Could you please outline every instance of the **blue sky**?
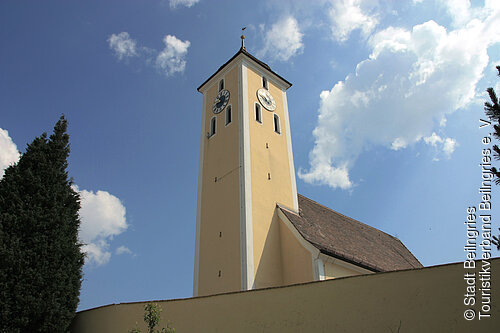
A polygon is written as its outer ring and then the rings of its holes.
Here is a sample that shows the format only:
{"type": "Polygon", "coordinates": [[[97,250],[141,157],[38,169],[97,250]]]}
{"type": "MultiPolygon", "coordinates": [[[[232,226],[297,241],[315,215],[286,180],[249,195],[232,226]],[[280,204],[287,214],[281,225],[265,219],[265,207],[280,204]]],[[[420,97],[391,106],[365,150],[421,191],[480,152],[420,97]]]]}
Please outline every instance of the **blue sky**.
{"type": "MultiPolygon", "coordinates": [[[[62,113],[68,118],[71,149],[69,172],[82,196],[82,229],[80,235],[88,254],[79,310],[117,302],[188,297],[192,295],[198,165],[202,97],[195,89],[239,50],[241,27],[246,26],[246,48],[294,85],[287,91],[298,192],[324,205],[400,238],[425,266],[464,260],[466,208],[479,202],[481,138],[492,131],[479,128],[486,87],[500,87],[494,66],[500,64],[500,7],[497,1],[383,1],[371,0],[311,1],[250,1],[167,0],[142,2],[134,1],[1,1],[0,6],[1,37],[0,68],[0,170],[15,162],[28,143],[45,131],[50,132],[62,113]]],[[[493,192],[493,203],[497,202],[498,189],[493,192]]],[[[493,217],[495,230],[500,225],[493,217]]]]}

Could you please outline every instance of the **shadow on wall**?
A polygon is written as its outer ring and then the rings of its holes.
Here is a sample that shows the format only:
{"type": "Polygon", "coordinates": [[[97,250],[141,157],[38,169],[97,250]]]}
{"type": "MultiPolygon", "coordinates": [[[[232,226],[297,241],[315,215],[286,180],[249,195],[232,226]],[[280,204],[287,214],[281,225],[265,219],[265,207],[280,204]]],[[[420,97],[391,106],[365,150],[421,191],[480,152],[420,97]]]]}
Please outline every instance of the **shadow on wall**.
{"type": "Polygon", "coordinates": [[[255,268],[255,276],[254,287],[255,289],[279,286],[283,285],[281,249],[280,225],[281,221],[277,215],[277,211],[275,209],[273,216],[264,244],[263,250],[259,264],[255,268]]]}
{"type": "Polygon", "coordinates": [[[313,264],[311,252],[303,247],[292,232],[280,218],[278,214],[278,209],[276,207],[265,243],[261,261],[256,269],[255,286],[256,289],[269,287],[289,285],[314,281],[313,264]]]}

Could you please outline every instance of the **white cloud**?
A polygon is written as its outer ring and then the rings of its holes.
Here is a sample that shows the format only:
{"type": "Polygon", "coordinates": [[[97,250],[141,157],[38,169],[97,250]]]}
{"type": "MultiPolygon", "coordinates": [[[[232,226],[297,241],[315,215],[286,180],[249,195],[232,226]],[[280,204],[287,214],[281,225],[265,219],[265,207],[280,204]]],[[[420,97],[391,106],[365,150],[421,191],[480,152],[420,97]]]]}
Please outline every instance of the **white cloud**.
{"type": "Polygon", "coordinates": [[[170,35],[166,35],[164,38],[165,48],[158,55],[156,59],[156,66],[165,73],[165,75],[169,76],[177,72],[183,72],[186,66],[186,62],[185,58],[190,44],[187,40],[183,42],[174,36],[170,35]]]}
{"type": "Polygon", "coordinates": [[[109,245],[106,241],[100,240],[94,243],[89,243],[82,246],[82,250],[86,255],[86,264],[91,263],[95,264],[97,266],[103,265],[108,263],[111,257],[111,253],[108,251],[109,245]]]}
{"type": "Polygon", "coordinates": [[[464,26],[476,18],[484,18],[485,15],[487,15],[487,10],[490,9],[498,8],[498,4],[493,3],[495,2],[498,3],[498,0],[490,1],[486,0],[484,9],[480,7],[476,8],[472,8],[470,0],[441,0],[440,4],[445,7],[446,10],[452,20],[452,26],[459,27],[464,26]]]}
{"type": "Polygon", "coordinates": [[[133,253],[130,249],[125,246],[121,246],[117,248],[115,253],[118,255],[125,254],[133,254],[133,253]]]}
{"type": "Polygon", "coordinates": [[[288,61],[290,58],[303,52],[304,46],[302,41],[303,35],[300,31],[297,21],[294,17],[290,16],[283,18],[272,25],[270,30],[265,33],[264,40],[264,47],[259,53],[259,58],[268,55],[275,60],[288,61]]]}
{"type": "MultiPolygon", "coordinates": [[[[79,233],[79,240],[85,244],[82,247],[82,251],[86,253],[88,262],[98,265],[106,264],[110,260],[111,254],[109,250],[109,242],[115,236],[120,234],[125,231],[128,227],[125,216],[126,209],[118,198],[105,191],[101,191],[93,192],[84,190],[80,191],[77,185],[73,185],[73,189],[80,193],[81,208],[79,212],[81,221],[79,233]]],[[[0,179],[3,175],[4,171],[9,165],[17,162],[20,157],[17,147],[9,136],[8,131],[0,128],[0,179]]],[[[120,246],[116,251],[117,254],[132,253],[129,249],[124,246],[120,246]]]]}
{"type": "Polygon", "coordinates": [[[446,115],[466,106],[473,101],[477,84],[489,62],[487,50],[490,45],[500,42],[500,35],[497,30],[500,25],[500,9],[486,8],[465,25],[450,31],[432,20],[415,26],[411,31],[400,28],[389,27],[371,36],[368,45],[373,49],[369,58],[359,63],[355,72],[334,85],[332,89],[321,93],[318,123],[313,132],[315,144],[309,156],[310,168],[306,171],[299,168],[299,175],[304,181],[347,189],[353,185],[349,173],[359,155],[364,151],[376,146],[399,150],[422,140],[430,145],[435,145],[449,158],[457,145],[456,139],[438,137],[432,130],[440,125],[444,128],[446,115]]]}
{"type": "Polygon", "coordinates": [[[128,58],[138,56],[138,54],[135,40],[131,39],[129,33],[125,32],[120,33],[111,35],[108,40],[109,46],[115,53],[119,60],[128,58]]]}
{"type": "Polygon", "coordinates": [[[443,116],[440,121],[439,124],[440,127],[445,127],[447,123],[447,118],[444,116],[443,116]]]}
{"type": "Polygon", "coordinates": [[[374,30],[378,23],[377,15],[372,13],[374,8],[378,5],[376,1],[350,0],[330,0],[331,6],[329,10],[329,15],[331,22],[331,31],[333,36],[337,41],[342,42],[347,40],[353,31],[359,29],[364,36],[367,36],[374,30]]]}
{"type": "Polygon", "coordinates": [[[111,256],[109,249],[109,241],[126,230],[128,226],[125,215],[126,209],[118,198],[105,191],[98,191],[96,192],[84,190],[79,190],[77,186],[73,188],[79,192],[81,200],[81,207],[80,212],[81,224],[79,234],[79,238],[86,245],[82,248],[87,254],[88,261],[97,265],[102,265],[108,262],[111,256]]]}
{"type": "Polygon", "coordinates": [[[434,132],[433,132],[431,136],[427,137],[424,138],[424,142],[427,144],[432,145],[430,146],[436,147],[438,143],[442,143],[443,141],[443,139],[434,132]]]}
{"type": "Polygon", "coordinates": [[[182,6],[191,7],[200,1],[198,0],[169,0],[169,3],[171,8],[175,8],[178,6],[182,6]]]}
{"type": "Polygon", "coordinates": [[[458,145],[455,139],[450,138],[446,138],[444,142],[443,149],[443,151],[448,158],[449,158],[454,151],[457,145],[458,145]]]}
{"type": "MultiPolygon", "coordinates": [[[[458,144],[455,139],[451,138],[442,138],[434,132],[433,132],[431,136],[425,137],[423,139],[425,143],[435,148],[438,152],[442,152],[446,158],[450,158],[455,149],[458,144]]],[[[434,160],[438,161],[439,157],[435,155],[434,160]]]]}
{"type": "Polygon", "coordinates": [[[15,163],[19,160],[20,155],[16,145],[12,140],[9,135],[7,130],[0,128],[0,178],[2,178],[4,174],[4,170],[9,166],[15,163]]]}
{"type": "Polygon", "coordinates": [[[190,43],[189,41],[182,41],[172,35],[166,35],[163,40],[165,44],[165,48],[160,52],[154,49],[142,46],[138,46],[136,41],[126,32],[122,32],[118,34],[112,34],[108,40],[110,48],[113,50],[119,60],[128,59],[135,57],[148,66],[153,66],[158,69],[167,76],[170,76],[176,73],[185,71],[186,66],[186,60],[185,60],[190,43]]]}
{"type": "Polygon", "coordinates": [[[403,138],[398,137],[396,138],[395,138],[391,145],[391,149],[396,151],[407,147],[408,144],[407,143],[403,138]]]}

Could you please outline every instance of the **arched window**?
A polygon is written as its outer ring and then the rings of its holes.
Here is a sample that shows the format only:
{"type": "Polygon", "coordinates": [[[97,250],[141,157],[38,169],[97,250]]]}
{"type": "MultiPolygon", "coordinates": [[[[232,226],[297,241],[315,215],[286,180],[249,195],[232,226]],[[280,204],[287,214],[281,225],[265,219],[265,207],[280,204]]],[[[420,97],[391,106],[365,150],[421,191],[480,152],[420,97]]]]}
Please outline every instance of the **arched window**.
{"type": "Polygon", "coordinates": [[[232,109],[231,105],[229,105],[226,107],[226,111],[225,124],[226,126],[230,124],[232,121],[232,109]]]}
{"type": "Polygon", "coordinates": [[[281,133],[280,122],[279,116],[276,114],[274,114],[274,131],[279,134],[281,133]]]}
{"type": "Polygon", "coordinates": [[[255,120],[260,123],[262,123],[262,117],[261,108],[260,104],[256,103],[255,104],[255,120]]]}
{"type": "Polygon", "coordinates": [[[263,76],[262,79],[263,86],[265,89],[269,89],[268,87],[268,83],[267,78],[263,76]]]}
{"type": "Polygon", "coordinates": [[[224,89],[224,79],[221,79],[219,82],[219,92],[224,89]]]}
{"type": "Polygon", "coordinates": [[[216,134],[216,118],[215,116],[211,118],[210,127],[209,137],[211,137],[216,134]]]}

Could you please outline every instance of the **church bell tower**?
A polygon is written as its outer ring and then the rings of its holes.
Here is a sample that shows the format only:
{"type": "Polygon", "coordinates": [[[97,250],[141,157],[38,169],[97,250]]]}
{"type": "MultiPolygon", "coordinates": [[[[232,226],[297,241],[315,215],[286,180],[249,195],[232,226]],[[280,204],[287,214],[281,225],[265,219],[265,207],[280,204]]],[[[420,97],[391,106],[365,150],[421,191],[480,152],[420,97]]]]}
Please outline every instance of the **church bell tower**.
{"type": "Polygon", "coordinates": [[[198,88],[203,97],[199,166],[194,279],[193,294],[197,296],[282,285],[281,254],[278,217],[276,211],[277,202],[298,212],[298,204],[286,91],[292,84],[272,71],[270,67],[247,52],[244,45],[244,36],[242,36],[242,45],[238,52],[198,88]]]}

